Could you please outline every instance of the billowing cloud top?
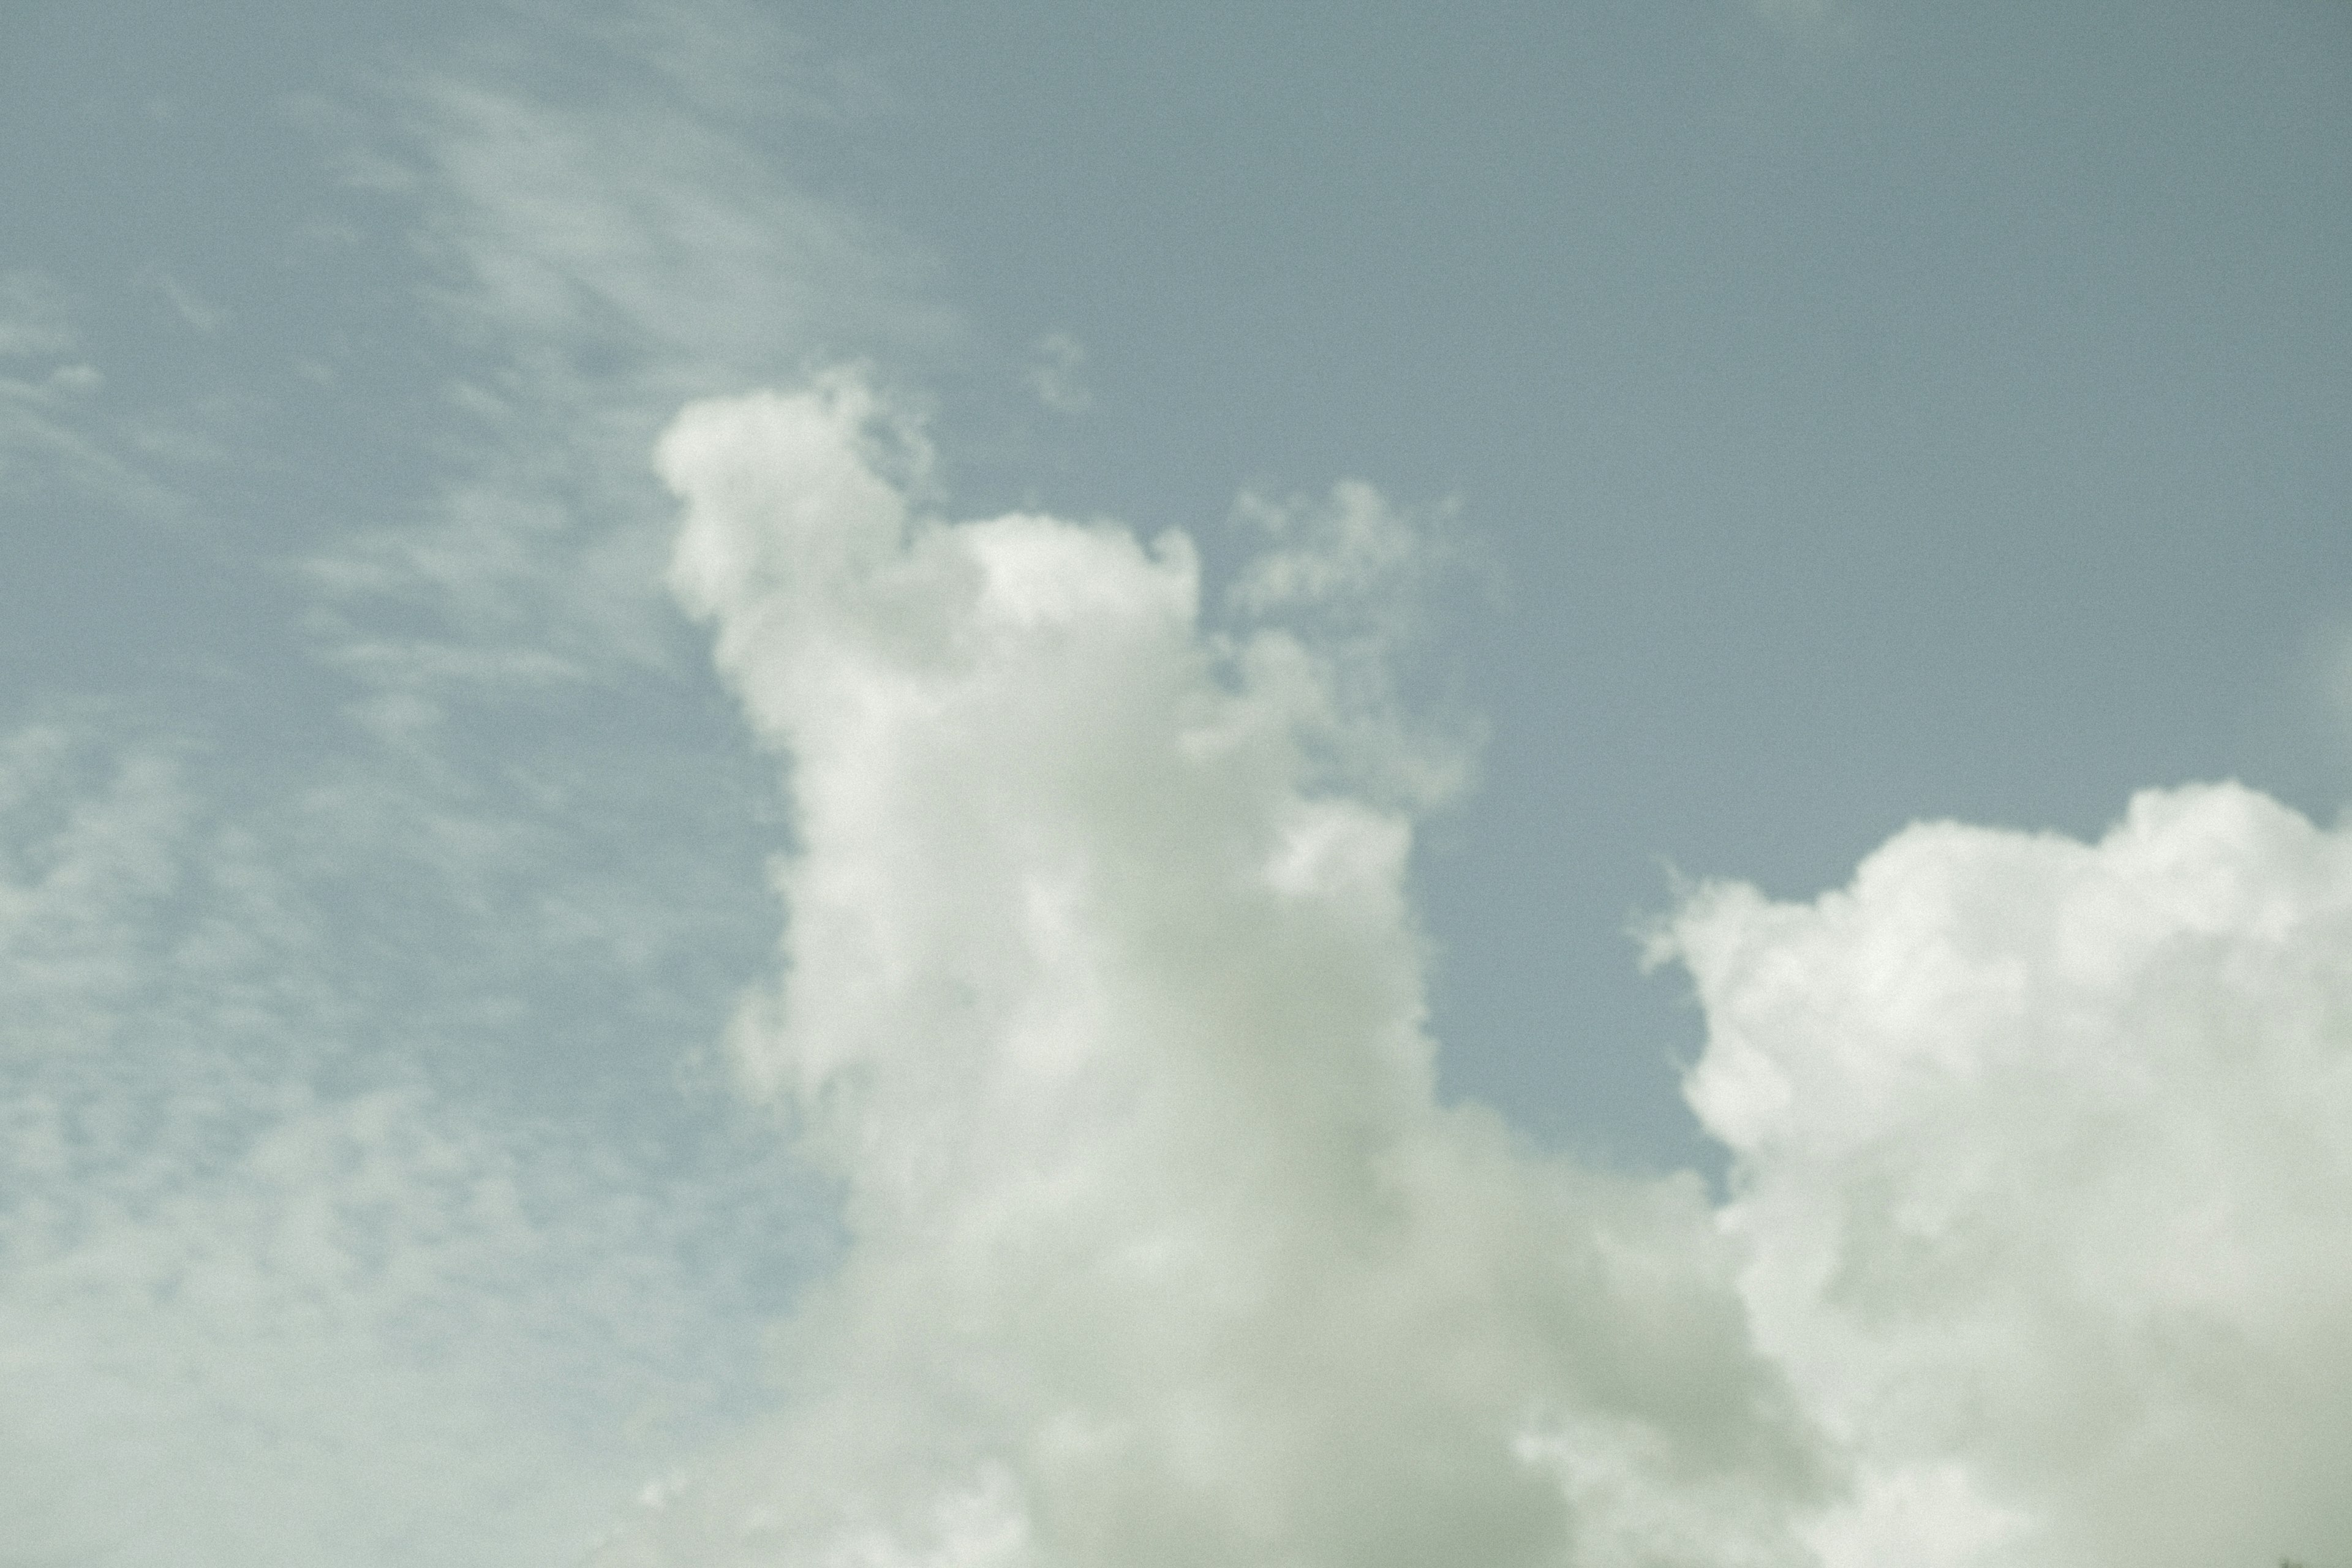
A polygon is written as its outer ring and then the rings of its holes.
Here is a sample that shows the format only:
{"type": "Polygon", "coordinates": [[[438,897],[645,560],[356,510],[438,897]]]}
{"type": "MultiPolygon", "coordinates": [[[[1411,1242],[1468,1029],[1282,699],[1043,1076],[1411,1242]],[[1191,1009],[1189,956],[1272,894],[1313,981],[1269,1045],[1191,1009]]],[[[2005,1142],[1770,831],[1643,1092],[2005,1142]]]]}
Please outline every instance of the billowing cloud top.
{"type": "Polygon", "coordinates": [[[1724,1218],[1747,1252],[1742,1287],[1760,1334],[1859,1460],[1858,1492],[1822,1537],[1834,1563],[2194,1564],[2339,1554],[2352,1530],[2342,1458],[2352,1447],[2352,842],[2245,788],[2228,786],[2144,794],[2100,844],[1938,824],[1904,832],[1865,862],[1851,888],[1807,906],[1771,905],[1746,888],[1712,888],[1688,903],[1665,940],[1696,976],[1711,1040],[1689,1089],[1705,1122],[1737,1152],[1737,1194],[1724,1218]]]}
{"type": "Polygon", "coordinates": [[[736,1058],[842,1188],[850,1247],[774,1342],[782,1409],[655,1493],[607,1563],[939,1565],[1824,1564],[2195,1564],[2320,1551],[2352,1533],[2332,1461],[2349,1443],[2352,1171],[2337,1134],[2352,1114],[2352,842],[2238,786],[2147,795],[2100,844],[1935,825],[1898,836],[1841,893],[1785,906],[1736,885],[1699,889],[1655,938],[1695,977],[1710,1031],[1690,1100],[1735,1157],[1732,1198],[1712,1208],[1693,1179],[1641,1184],[1527,1152],[1484,1110],[1437,1104],[1405,869],[1414,816],[1443,775],[1381,703],[1380,600],[1416,556],[1412,523],[1360,485],[1318,510],[1248,509],[1269,543],[1209,616],[1190,542],[1027,514],[952,524],[929,514],[920,434],[857,376],[691,407],[664,439],[659,466],[688,511],[672,574],[763,738],[786,759],[798,845],[778,869],[789,912],[781,984],[738,1019],[736,1058]]]}
{"type": "MultiPolygon", "coordinates": [[[[1807,1486],[1807,1452],[1774,1375],[1749,1352],[1696,1184],[1620,1182],[1519,1151],[1490,1114],[1434,1104],[1419,944],[1402,889],[1411,817],[1329,738],[1383,722],[1305,641],[1263,621],[1206,631],[1190,543],[1027,514],[950,525],[919,510],[921,447],[860,380],[836,375],[805,391],[696,405],[667,434],[659,461],[688,510],[673,574],[763,735],[789,755],[799,847],[780,872],[790,911],[782,992],[742,1017],[736,1044],[748,1074],[781,1097],[845,1189],[850,1254],[777,1344],[790,1404],[772,1429],[669,1491],[614,1563],[1500,1564],[1793,1562],[1780,1510],[1807,1486]]],[[[1395,553],[1398,518],[1355,487],[1318,522],[1276,528],[1277,549],[1395,553]]],[[[1377,563],[1292,556],[1239,595],[1269,612],[1375,578],[1377,563]]]]}

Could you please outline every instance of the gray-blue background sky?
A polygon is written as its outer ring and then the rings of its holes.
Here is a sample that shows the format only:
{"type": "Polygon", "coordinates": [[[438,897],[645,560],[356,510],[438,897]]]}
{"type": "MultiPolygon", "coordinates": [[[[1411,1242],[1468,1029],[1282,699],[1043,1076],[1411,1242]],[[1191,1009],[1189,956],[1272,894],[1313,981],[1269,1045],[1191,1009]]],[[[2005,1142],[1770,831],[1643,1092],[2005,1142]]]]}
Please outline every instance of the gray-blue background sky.
{"type": "MultiPolygon", "coordinates": [[[[2337,3],[1939,5],[1902,1],[1342,6],[149,4],[0,5],[0,714],[7,1029],[19,1327],[57,1411],[105,1410],[59,1371],[91,1319],[43,1258],[170,1257],[207,1226],[287,1224],[251,1192],[370,1160],[507,1194],[417,1239],[414,1295],[351,1306],[352,1358],[466,1322],[481,1352],[447,1377],[632,1416],[626,1452],[570,1457],[588,1491],[724,1417],[765,1321],[835,1240],[824,1205],[726,1090],[716,1043],[738,993],[772,968],[779,919],[763,865],[789,841],[774,781],[660,582],[674,520],[648,453],[679,405],[854,358],[931,410],[940,482],[960,515],[1024,506],[1196,534],[1213,578],[1234,567],[1235,496],[1310,497],[1354,477],[1442,522],[1452,552],[1408,686],[1438,725],[1484,731],[1476,787],[1423,833],[1415,864],[1447,1092],[1491,1102],[1530,1138],[1647,1169],[1719,1164],[1676,1092],[1703,1034],[1681,973],[1642,975],[1631,927],[1673,902],[1672,868],[1809,897],[1906,823],[1934,816],[2095,835],[2140,787],[2234,775],[2332,822],[2352,773],[2352,10],[2337,3]]],[[[175,1388],[279,1342],[166,1318],[106,1331],[175,1388]]],[[[403,1442],[465,1455],[484,1438],[421,1394],[403,1442]]],[[[44,1445],[0,1429],[0,1460],[34,1476],[44,1445]]],[[[78,1443],[147,1460],[100,1414],[78,1443]]],[[[65,1542],[81,1506],[42,1481],[65,1542]]],[[[217,1518],[220,1561],[255,1547],[217,1518]]]]}
{"type": "MultiPolygon", "coordinates": [[[[1450,1079],[1539,1132],[1662,1163],[1694,1154],[1667,1063],[1696,1045],[1675,981],[1641,979],[1624,925],[1666,900],[1665,864],[1794,893],[1830,884],[1885,832],[1921,816],[2093,831],[2141,784],[2236,774],[2329,816],[2346,773],[2337,699],[2352,555],[2347,238],[2352,238],[2352,22],[2341,5],[1803,6],[1172,7],[1144,16],[1052,5],[771,9],[763,45],[662,41],[663,26],[508,10],[15,5],[0,98],[8,264],[51,297],[106,384],[55,413],[104,456],[14,437],[0,635],[16,711],[73,695],[139,699],[226,735],[247,761],[314,746],[355,674],[320,658],[321,610],[298,563],[433,508],[489,439],[445,393],[539,355],[590,399],[661,360],[679,394],[772,380],[825,353],[875,353],[938,397],[949,484],[972,510],[1023,501],[1210,534],[1243,487],[1286,495],[1359,475],[1409,501],[1454,500],[1480,564],[1460,575],[1423,667],[1428,698],[1489,726],[1478,793],[1430,837],[1422,865],[1450,1079]],[[509,142],[508,170],[436,163],[415,84],[468,76],[571,116],[636,112],[664,130],[625,149],[680,210],[626,196],[602,218],[672,233],[616,243],[552,209],[582,193],[471,192],[514,230],[485,240],[434,181],[588,181],[509,142]],[[447,298],[474,243],[546,250],[465,321],[447,298]],[[1040,407],[1025,374],[1040,338],[1076,344],[1082,409],[1040,407]],[[642,290],[530,321],[527,268],[608,268],[571,288],[642,290]],[[709,313],[753,300],[739,326],[649,303],[667,266],[709,313]]],[[[610,752],[599,779],[649,778],[670,735],[533,704],[524,729],[566,757],[610,752]]],[[[648,503],[614,442],[613,508],[648,503]]],[[[461,758],[522,742],[500,721],[461,758]]]]}

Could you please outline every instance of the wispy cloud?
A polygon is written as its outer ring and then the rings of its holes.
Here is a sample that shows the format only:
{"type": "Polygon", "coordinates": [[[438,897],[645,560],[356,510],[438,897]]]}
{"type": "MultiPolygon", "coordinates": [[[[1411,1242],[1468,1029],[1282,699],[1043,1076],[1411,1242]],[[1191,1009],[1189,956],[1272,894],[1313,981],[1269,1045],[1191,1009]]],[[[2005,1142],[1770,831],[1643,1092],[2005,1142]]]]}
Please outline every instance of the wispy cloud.
{"type": "Polygon", "coordinates": [[[221,308],[168,272],[159,272],[154,275],[154,286],[184,326],[200,336],[212,337],[220,334],[228,319],[221,308]]]}
{"type": "Polygon", "coordinates": [[[782,37],[759,17],[726,7],[616,5],[566,18],[567,47],[594,56],[598,68],[557,91],[541,82],[541,54],[493,33],[471,66],[427,72],[392,84],[384,121],[343,121],[353,174],[400,209],[422,270],[419,323],[446,346],[445,484],[412,518],[356,531],[315,556],[307,569],[327,600],[319,627],[330,648],[363,644],[371,680],[405,679],[413,696],[437,701],[452,671],[478,677],[562,660],[581,677],[664,666],[672,657],[668,607],[656,590],[667,521],[644,459],[659,425],[681,401],[800,368],[814,356],[937,344],[954,326],[928,290],[926,265],[912,247],[800,190],[788,174],[792,130],[823,112],[782,37]],[[454,659],[434,641],[529,650],[530,658],[454,659]],[[443,625],[438,638],[386,635],[422,613],[443,625]],[[389,657],[402,640],[416,648],[415,667],[402,673],[389,657]]]}
{"type": "Polygon", "coordinates": [[[8,1400],[0,1418],[0,1489],[15,1552],[142,1563],[568,1560],[583,1549],[630,1476],[692,1432],[749,1347],[713,1342],[708,1294],[724,1277],[681,1268],[678,1237],[625,1172],[599,1168],[591,1151],[482,1124],[431,1096],[386,1089],[327,1099],[215,1062],[205,1075],[177,1071],[171,1097],[142,1097],[96,1071],[9,1084],[0,1308],[8,1400]]]}
{"type": "MultiPolygon", "coordinates": [[[[796,364],[817,348],[919,340],[940,328],[902,253],[797,193],[758,136],[761,28],[722,47],[710,21],[651,6],[570,15],[504,56],[495,18],[485,52],[307,114],[315,131],[373,157],[352,200],[406,249],[372,300],[425,395],[411,407],[383,390],[371,449],[403,479],[271,535],[240,521],[239,542],[296,560],[284,585],[330,672],[238,669],[273,720],[240,727],[144,703],[29,703],[0,745],[0,1555],[143,1564],[573,1561],[668,1458],[761,1403],[758,1334],[828,1237],[828,1219],[772,1128],[739,1124],[698,1063],[773,918],[760,876],[766,798],[661,585],[669,510],[646,467],[654,433],[681,398],[796,364]],[[529,83],[560,56],[610,90],[556,92],[529,83]]],[[[63,289],[17,277],[0,301],[0,479],[113,508],[188,504],[152,479],[138,421],[110,406],[63,289]]],[[[198,333],[245,330],[184,279],[156,273],[147,300],[198,333]]],[[[246,428],[230,472],[268,478],[356,455],[258,444],[246,428]]],[[[348,389],[390,369],[325,340],[315,384],[348,389]]]]}
{"type": "Polygon", "coordinates": [[[152,474],[105,405],[106,375],[85,356],[83,340],[68,291],[39,272],[20,270],[0,275],[0,494],[17,510],[71,509],[96,503],[146,520],[170,514],[180,507],[176,492],[152,474]]]}
{"type": "Polygon", "coordinates": [[[1057,413],[1075,416],[1091,409],[1093,398],[1085,375],[1088,356],[1083,342],[1069,332],[1055,331],[1039,338],[1032,348],[1028,382],[1033,392],[1045,407],[1057,413]]]}
{"type": "Polygon", "coordinates": [[[79,344],[66,297],[55,282],[36,272],[18,270],[0,274],[0,360],[15,361],[33,358],[54,359],[71,354],[79,344]]]}
{"type": "MultiPolygon", "coordinates": [[[[757,1321],[826,1233],[777,1158],[724,1138],[687,1155],[663,1150],[656,1119],[617,1144],[595,1119],[555,1115],[515,1096],[458,1097],[430,1086],[451,1046],[494,1046],[478,974],[433,977],[429,950],[404,962],[380,945],[416,931],[336,909],[338,882],[358,875],[379,902],[402,896],[395,861],[332,818],[331,799],[238,800],[191,746],[161,736],[127,743],[120,713],[49,719],[0,740],[0,1510],[17,1554],[134,1564],[556,1561],[577,1554],[635,1476],[749,1401],[757,1321]]],[[[533,939],[602,947],[608,937],[541,917],[533,939]]]]}

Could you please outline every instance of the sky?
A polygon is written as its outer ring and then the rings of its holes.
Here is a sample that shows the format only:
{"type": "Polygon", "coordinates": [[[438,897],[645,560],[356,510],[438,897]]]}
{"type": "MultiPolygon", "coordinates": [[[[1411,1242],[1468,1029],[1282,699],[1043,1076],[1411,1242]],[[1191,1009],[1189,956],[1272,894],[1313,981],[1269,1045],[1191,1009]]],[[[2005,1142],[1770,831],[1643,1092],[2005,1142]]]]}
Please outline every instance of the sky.
{"type": "Polygon", "coordinates": [[[1942,6],[1868,0],[1369,7],[800,6],[711,0],[350,7],[16,0],[0,29],[0,1565],[317,1564],[1680,1568],[2352,1563],[2336,1457],[2352,1441],[2352,10],[2333,3],[1942,6]]]}

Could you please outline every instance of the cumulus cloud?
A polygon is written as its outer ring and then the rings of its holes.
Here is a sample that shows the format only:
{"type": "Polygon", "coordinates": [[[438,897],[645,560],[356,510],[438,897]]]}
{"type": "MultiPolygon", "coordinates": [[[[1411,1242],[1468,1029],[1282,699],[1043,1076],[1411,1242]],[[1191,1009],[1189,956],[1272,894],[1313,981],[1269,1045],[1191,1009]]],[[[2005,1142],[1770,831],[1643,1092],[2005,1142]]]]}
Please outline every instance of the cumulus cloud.
{"type": "Polygon", "coordinates": [[[1734,1157],[1730,1197],[1712,1205],[1691,1178],[1640,1184],[1527,1151],[1482,1109],[1437,1107],[1404,867],[1415,816],[1444,793],[1397,788],[1394,765],[1420,743],[1352,662],[1377,662],[1399,625],[1381,608],[1423,551],[1412,520],[1362,486],[1309,505],[1244,504],[1262,538],[1219,615],[1204,612],[1190,542],[1028,514],[953,523],[928,512],[920,436],[858,375],[833,374],[800,391],[694,405],[664,438],[660,468],[687,510],[672,575],[763,740],[786,758],[797,847],[776,872],[789,911],[781,981],[738,1018],[736,1064],[841,1185],[849,1250],[773,1339],[782,1413],[655,1487],[608,1564],[1732,1563],[2021,1568],[2319,1557],[2352,1532],[2335,1458],[2352,1445],[2352,841],[2238,785],[2148,793],[2101,842],[1931,824],[1897,835],[1843,891],[1784,905],[1735,884],[1701,887],[1658,931],[1654,956],[1688,967],[1708,1022],[1689,1098],[1734,1157]]]}
{"type": "MultiPolygon", "coordinates": [[[[733,1041],[745,1079],[774,1099],[842,1189],[849,1253],[775,1337],[783,1414],[656,1491],[608,1563],[1047,1564],[1794,1563],[1785,1505],[1810,1484],[1806,1447],[1774,1376],[1750,1352],[1696,1183],[1623,1181],[1528,1152],[1486,1111],[1434,1104],[1420,943],[1404,892],[1411,808],[1313,753],[1349,698],[1307,639],[1265,618],[1205,625],[1191,543],[1032,514],[950,523],[909,503],[920,447],[892,436],[891,406],[853,375],[803,390],[694,405],[664,438],[660,468],[688,510],[672,574],[763,739],[787,755],[798,848],[777,873],[789,909],[782,986],[742,1014],[733,1041]]],[[[1274,616],[1304,596],[1328,609],[1365,568],[1302,555],[1276,562],[1244,602],[1274,616]]],[[[1350,489],[1318,530],[1348,549],[1384,538],[1394,515],[1350,489]]]]}
{"type": "Polygon", "coordinates": [[[1816,1539],[1831,1568],[1898,1562],[1979,1568],[2128,1563],[2163,1568],[2339,1553],[2352,1529],[2340,1458],[2352,1448],[2352,841],[2241,786],[2147,793],[2097,844],[1942,824],[1910,828],[1868,858],[1851,887],[1806,905],[1774,904],[1744,887],[1713,887],[1690,900],[1662,942],[1696,976],[1710,1042],[1689,1083],[1692,1104],[1737,1157],[1724,1227],[1742,1250],[1741,1286],[1763,1344],[1784,1363],[1853,1467],[1853,1495],[1818,1523],[1816,1539]]]}

